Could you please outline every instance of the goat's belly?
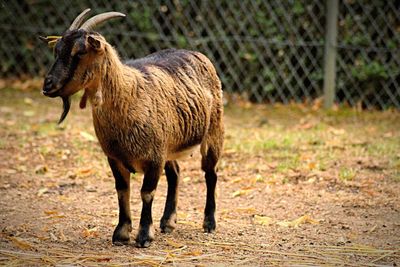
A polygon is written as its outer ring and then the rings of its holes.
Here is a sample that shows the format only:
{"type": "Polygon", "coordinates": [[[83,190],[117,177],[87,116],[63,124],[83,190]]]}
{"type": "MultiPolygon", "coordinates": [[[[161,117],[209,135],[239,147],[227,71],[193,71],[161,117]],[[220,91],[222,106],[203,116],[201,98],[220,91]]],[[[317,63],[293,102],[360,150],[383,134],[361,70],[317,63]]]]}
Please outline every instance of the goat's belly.
{"type": "Polygon", "coordinates": [[[200,145],[194,145],[196,146],[192,146],[179,151],[171,152],[170,151],[167,155],[167,159],[168,161],[181,159],[186,158],[192,155],[196,149],[198,149],[200,145]]]}

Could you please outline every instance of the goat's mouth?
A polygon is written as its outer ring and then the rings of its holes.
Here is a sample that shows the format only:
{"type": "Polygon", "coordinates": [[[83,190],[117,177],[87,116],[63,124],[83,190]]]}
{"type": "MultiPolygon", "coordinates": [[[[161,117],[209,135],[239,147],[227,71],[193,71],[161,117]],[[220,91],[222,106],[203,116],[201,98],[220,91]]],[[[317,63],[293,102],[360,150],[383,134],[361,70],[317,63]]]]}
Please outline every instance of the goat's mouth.
{"type": "Polygon", "coordinates": [[[48,97],[54,98],[55,97],[60,96],[60,94],[59,94],[61,89],[56,88],[54,89],[49,91],[43,90],[42,91],[43,95],[47,96],[48,97]]]}

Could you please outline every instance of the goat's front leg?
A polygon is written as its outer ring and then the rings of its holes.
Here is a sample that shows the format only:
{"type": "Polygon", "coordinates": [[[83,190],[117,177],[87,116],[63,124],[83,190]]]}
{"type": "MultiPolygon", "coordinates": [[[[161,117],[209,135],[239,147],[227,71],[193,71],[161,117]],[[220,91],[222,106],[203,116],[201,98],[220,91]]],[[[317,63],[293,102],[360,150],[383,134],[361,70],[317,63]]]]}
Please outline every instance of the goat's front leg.
{"type": "Polygon", "coordinates": [[[141,190],[142,205],[142,209],[139,228],[136,238],[136,247],[149,247],[151,242],[154,240],[154,230],[152,218],[152,204],[155,193],[157,186],[162,170],[162,163],[151,162],[146,164],[144,178],[141,190]]]}
{"type": "Polygon", "coordinates": [[[131,218],[130,207],[130,172],[124,167],[122,163],[108,157],[108,161],[114,176],[115,180],[115,185],[118,196],[119,212],[119,221],[117,226],[113,233],[112,242],[116,245],[128,244],[130,240],[130,233],[132,230],[131,218]]]}

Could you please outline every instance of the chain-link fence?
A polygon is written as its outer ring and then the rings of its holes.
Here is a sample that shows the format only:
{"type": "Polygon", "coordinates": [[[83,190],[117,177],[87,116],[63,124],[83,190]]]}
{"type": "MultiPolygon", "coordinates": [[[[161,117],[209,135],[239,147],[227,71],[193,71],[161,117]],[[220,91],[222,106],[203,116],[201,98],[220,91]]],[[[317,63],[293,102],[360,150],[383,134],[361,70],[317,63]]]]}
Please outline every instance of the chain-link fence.
{"type": "MultiPolygon", "coordinates": [[[[2,39],[0,52],[2,76],[42,76],[52,60],[51,51],[37,39],[37,35],[61,34],[84,8],[91,7],[93,14],[113,10],[127,14],[126,19],[111,21],[98,29],[117,49],[123,58],[137,58],[164,48],[176,47],[197,50],[209,56],[216,66],[226,92],[239,93],[256,102],[272,102],[309,101],[323,96],[323,72],[325,25],[327,10],[324,1],[296,0],[279,1],[249,0],[224,0],[214,1],[180,0],[96,1],[92,0],[66,1],[35,0],[15,1],[0,0],[0,27],[2,39]]],[[[372,108],[400,107],[400,1],[342,0],[339,5],[337,59],[336,102],[372,108]]]]}

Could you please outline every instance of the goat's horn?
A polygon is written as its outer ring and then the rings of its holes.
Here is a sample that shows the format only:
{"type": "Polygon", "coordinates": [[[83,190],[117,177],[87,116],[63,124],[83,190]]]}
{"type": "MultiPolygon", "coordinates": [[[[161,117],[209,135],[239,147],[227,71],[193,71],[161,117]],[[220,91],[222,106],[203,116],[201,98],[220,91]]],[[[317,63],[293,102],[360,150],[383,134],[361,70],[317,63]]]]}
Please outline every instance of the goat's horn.
{"type": "Polygon", "coordinates": [[[86,9],[78,15],[72,23],[70,27],[69,28],[71,31],[79,28],[82,24],[86,15],[90,12],[90,10],[92,9],[88,8],[86,9]]]}
{"type": "Polygon", "coordinates": [[[80,28],[81,29],[88,31],[92,31],[97,25],[112,18],[121,17],[125,17],[126,15],[119,12],[108,12],[100,14],[99,14],[91,18],[84,23],[80,28]]]}

